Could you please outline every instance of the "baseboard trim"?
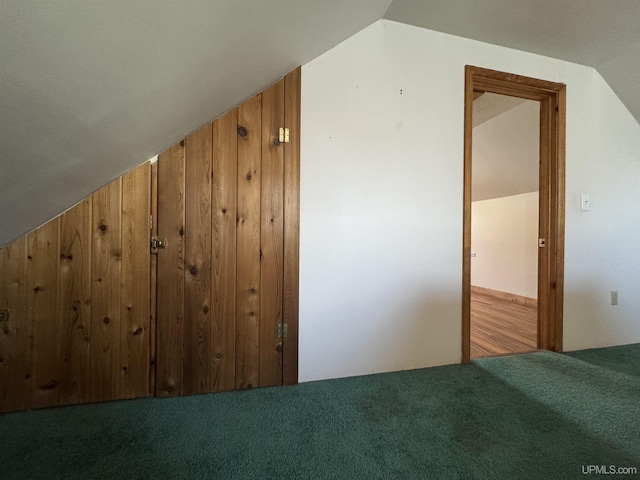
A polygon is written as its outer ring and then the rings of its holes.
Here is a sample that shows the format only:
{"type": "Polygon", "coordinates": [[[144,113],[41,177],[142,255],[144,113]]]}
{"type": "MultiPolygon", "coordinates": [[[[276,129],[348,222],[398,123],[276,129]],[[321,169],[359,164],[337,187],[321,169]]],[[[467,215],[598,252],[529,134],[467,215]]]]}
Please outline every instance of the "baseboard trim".
{"type": "Polygon", "coordinates": [[[518,295],[510,293],[472,285],[471,288],[471,294],[481,295],[494,298],[505,301],[508,301],[523,306],[533,308],[537,308],[538,304],[538,299],[518,295]]]}

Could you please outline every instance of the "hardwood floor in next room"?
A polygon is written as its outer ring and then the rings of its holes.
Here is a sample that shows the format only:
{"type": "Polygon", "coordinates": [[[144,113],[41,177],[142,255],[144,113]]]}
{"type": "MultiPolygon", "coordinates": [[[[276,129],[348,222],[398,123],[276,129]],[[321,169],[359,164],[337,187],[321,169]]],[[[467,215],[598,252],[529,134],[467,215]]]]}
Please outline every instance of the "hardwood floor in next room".
{"type": "Polygon", "coordinates": [[[513,353],[531,352],[537,349],[537,311],[535,307],[519,305],[508,300],[472,293],[471,298],[471,359],[475,358],[513,353]]]}

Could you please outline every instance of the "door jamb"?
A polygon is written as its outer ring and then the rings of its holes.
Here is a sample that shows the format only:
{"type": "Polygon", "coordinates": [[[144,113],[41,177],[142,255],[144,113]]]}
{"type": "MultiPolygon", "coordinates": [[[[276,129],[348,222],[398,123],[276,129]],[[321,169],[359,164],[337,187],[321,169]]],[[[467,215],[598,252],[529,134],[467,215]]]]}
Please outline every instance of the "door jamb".
{"type": "Polygon", "coordinates": [[[470,362],[471,237],[472,121],[474,91],[486,92],[539,101],[541,106],[540,111],[540,214],[539,237],[546,239],[546,247],[539,249],[538,272],[538,349],[562,352],[563,334],[564,251],[565,173],[566,89],[566,85],[467,65],[465,69],[464,169],[463,248],[462,354],[462,363],[470,362]]]}

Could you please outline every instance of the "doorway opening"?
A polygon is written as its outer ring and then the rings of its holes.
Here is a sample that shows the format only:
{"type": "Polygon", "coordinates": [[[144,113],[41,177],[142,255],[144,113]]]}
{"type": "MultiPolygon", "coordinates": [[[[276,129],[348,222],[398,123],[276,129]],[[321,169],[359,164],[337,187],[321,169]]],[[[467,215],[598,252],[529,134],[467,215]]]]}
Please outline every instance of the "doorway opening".
{"type": "MultiPolygon", "coordinates": [[[[465,107],[463,268],[462,359],[465,363],[478,356],[522,352],[536,349],[562,351],[562,323],[564,244],[564,166],[566,85],[470,66],[466,66],[465,107]],[[531,122],[530,115],[537,113],[537,157],[524,162],[525,166],[511,160],[509,168],[503,163],[500,176],[483,161],[480,153],[474,152],[474,134],[477,138],[476,147],[482,144],[481,130],[492,130],[486,126],[474,133],[474,114],[477,127],[487,112],[474,112],[474,99],[481,104],[494,103],[493,109],[507,109],[522,116],[524,122],[531,122]],[[489,313],[494,325],[483,324],[477,313],[501,302],[498,312],[489,313]],[[474,342],[472,352],[472,306],[478,320],[473,331],[485,330],[485,339],[474,342]],[[486,339],[498,334],[504,337],[496,349],[486,339]],[[491,231],[503,240],[503,245],[487,242],[491,231]],[[528,272],[513,267],[513,263],[528,264],[528,272]]],[[[503,122],[516,123],[515,119],[501,118],[503,122]]]]}
{"type": "Polygon", "coordinates": [[[536,101],[491,93],[475,92],[473,104],[473,123],[471,237],[471,359],[489,356],[529,352],[537,349],[537,310],[539,170],[539,134],[540,104],[536,101]]]}

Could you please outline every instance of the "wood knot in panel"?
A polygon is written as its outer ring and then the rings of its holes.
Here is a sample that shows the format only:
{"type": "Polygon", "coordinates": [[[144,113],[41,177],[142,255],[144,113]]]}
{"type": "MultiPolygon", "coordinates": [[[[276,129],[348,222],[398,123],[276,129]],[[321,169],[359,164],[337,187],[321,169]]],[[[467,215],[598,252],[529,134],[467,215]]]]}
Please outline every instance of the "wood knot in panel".
{"type": "Polygon", "coordinates": [[[104,317],[103,319],[103,323],[106,325],[108,325],[110,322],[110,318],[108,317],[104,317]]]}
{"type": "Polygon", "coordinates": [[[182,140],[179,142],[181,147],[184,147],[185,145],[185,140],[182,140]]]}
{"type": "Polygon", "coordinates": [[[136,335],[140,335],[143,331],[143,328],[140,327],[136,329],[133,333],[133,335],[138,336],[136,335]]]}
{"type": "Polygon", "coordinates": [[[276,346],[276,350],[278,353],[282,352],[283,348],[282,349],[282,344],[280,343],[279,342],[276,346]]]}
{"type": "Polygon", "coordinates": [[[101,222],[98,228],[99,228],[100,231],[104,233],[105,232],[106,232],[108,227],[107,226],[105,223],[101,222]]]}
{"type": "Polygon", "coordinates": [[[247,181],[251,181],[252,179],[252,174],[250,173],[249,172],[246,176],[247,181]]]}
{"type": "Polygon", "coordinates": [[[256,289],[254,288],[250,288],[249,292],[250,294],[254,294],[256,293],[256,289]]]}
{"type": "Polygon", "coordinates": [[[182,228],[180,228],[178,233],[179,233],[180,236],[184,236],[184,229],[182,228]]]}
{"type": "Polygon", "coordinates": [[[190,274],[194,276],[198,274],[198,270],[196,266],[192,265],[189,270],[190,274]]]}
{"type": "Polygon", "coordinates": [[[56,388],[59,384],[60,383],[56,380],[52,380],[44,384],[39,386],[39,389],[42,390],[52,390],[56,388]]]}
{"type": "Polygon", "coordinates": [[[244,126],[238,125],[237,129],[237,133],[239,136],[244,138],[245,137],[248,135],[248,131],[244,126]]]}
{"type": "Polygon", "coordinates": [[[204,305],[202,310],[205,314],[209,312],[209,307],[206,305],[204,305]]]}
{"type": "Polygon", "coordinates": [[[220,359],[224,356],[223,355],[222,353],[218,353],[214,356],[218,359],[220,359]]]}

